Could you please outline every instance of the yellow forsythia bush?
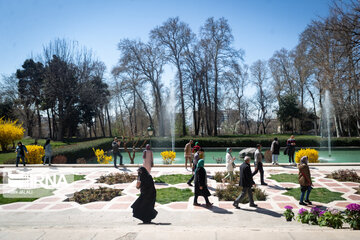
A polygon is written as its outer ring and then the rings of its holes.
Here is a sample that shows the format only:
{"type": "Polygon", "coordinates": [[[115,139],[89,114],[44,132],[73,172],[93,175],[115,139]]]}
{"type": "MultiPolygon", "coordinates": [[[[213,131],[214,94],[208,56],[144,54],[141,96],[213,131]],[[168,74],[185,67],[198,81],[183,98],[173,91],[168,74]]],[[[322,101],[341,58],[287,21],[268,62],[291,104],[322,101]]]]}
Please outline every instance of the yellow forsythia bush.
{"type": "Polygon", "coordinates": [[[22,124],[18,124],[17,121],[8,120],[4,120],[4,117],[0,118],[0,144],[3,152],[7,150],[7,146],[17,140],[21,140],[23,137],[25,129],[20,125],[22,124]]]}
{"type": "Polygon", "coordinates": [[[100,164],[108,164],[111,160],[112,162],[112,156],[108,156],[106,152],[103,151],[105,150],[100,149],[96,149],[96,150],[93,148],[94,153],[97,158],[97,162],[100,164]]]}
{"type": "Polygon", "coordinates": [[[171,164],[175,161],[176,155],[177,154],[173,151],[164,151],[159,154],[162,156],[163,162],[165,164],[171,164]]]}
{"type": "Polygon", "coordinates": [[[301,158],[304,156],[307,156],[308,158],[308,162],[311,163],[317,163],[320,161],[318,160],[319,156],[318,151],[314,149],[306,148],[308,149],[300,149],[300,150],[296,152],[295,159],[296,163],[299,163],[301,158]]]}
{"type": "Polygon", "coordinates": [[[43,163],[43,158],[45,155],[45,151],[43,146],[33,145],[27,145],[26,147],[28,151],[28,153],[25,153],[26,161],[29,164],[39,164],[43,163]]]}

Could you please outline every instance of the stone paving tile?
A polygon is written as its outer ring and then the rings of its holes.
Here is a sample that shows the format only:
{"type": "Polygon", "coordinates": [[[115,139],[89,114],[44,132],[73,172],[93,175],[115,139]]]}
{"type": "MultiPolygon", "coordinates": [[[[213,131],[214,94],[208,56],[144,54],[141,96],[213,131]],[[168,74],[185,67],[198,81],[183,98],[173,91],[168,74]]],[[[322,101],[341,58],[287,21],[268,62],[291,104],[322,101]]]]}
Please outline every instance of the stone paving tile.
{"type": "Polygon", "coordinates": [[[343,182],[342,184],[346,186],[352,187],[356,187],[360,185],[360,183],[348,182],[343,182]]]}
{"type": "Polygon", "coordinates": [[[322,179],[318,179],[318,181],[323,182],[333,182],[336,180],[325,178],[320,178],[322,179]]]}
{"type": "Polygon", "coordinates": [[[351,195],[347,197],[350,199],[356,201],[360,201],[360,195],[351,195]]]}
{"type": "Polygon", "coordinates": [[[140,193],[140,190],[139,190],[135,188],[136,189],[128,189],[125,191],[133,194],[137,194],[140,193]]]}
{"type": "Polygon", "coordinates": [[[7,210],[16,210],[21,208],[29,204],[25,203],[11,203],[13,204],[9,204],[1,206],[2,209],[7,210]]]}
{"type": "Polygon", "coordinates": [[[352,202],[338,202],[334,205],[338,207],[343,207],[344,208],[352,202]]]}
{"type": "Polygon", "coordinates": [[[39,202],[55,202],[63,200],[63,198],[57,197],[47,197],[45,198],[41,198],[38,200],[36,201],[39,202]]]}
{"type": "Polygon", "coordinates": [[[280,186],[286,188],[291,188],[298,187],[298,184],[290,183],[279,183],[280,186]]]}
{"type": "Polygon", "coordinates": [[[49,208],[51,210],[62,210],[69,209],[74,207],[75,206],[69,203],[60,203],[58,204],[57,204],[49,208]]]}
{"type": "Polygon", "coordinates": [[[346,193],[351,191],[351,189],[342,187],[333,187],[332,190],[340,192],[346,193]]]}
{"type": "Polygon", "coordinates": [[[124,195],[124,196],[117,197],[111,200],[113,202],[131,202],[135,201],[136,198],[132,196],[128,195],[124,195]]]}
{"type": "Polygon", "coordinates": [[[45,208],[49,206],[51,204],[38,204],[32,203],[34,204],[30,204],[27,208],[24,209],[29,210],[40,210],[45,208]]]}
{"type": "Polygon", "coordinates": [[[184,210],[188,208],[188,202],[174,202],[176,203],[171,203],[166,206],[170,208],[172,209],[179,210],[184,210]]]}
{"type": "Polygon", "coordinates": [[[329,187],[340,187],[343,185],[336,183],[332,183],[324,182],[323,184],[329,187]]]}
{"type": "Polygon", "coordinates": [[[107,208],[111,210],[120,209],[127,209],[132,205],[129,203],[115,203],[109,206],[111,207],[107,208]]]}
{"type": "Polygon", "coordinates": [[[101,202],[97,202],[93,203],[89,203],[82,206],[85,207],[83,208],[96,210],[103,209],[107,204],[108,203],[101,202]]]}
{"type": "Polygon", "coordinates": [[[284,209],[285,206],[291,206],[295,209],[299,209],[299,206],[296,204],[292,202],[286,202],[282,203],[277,203],[277,204],[280,209],[284,209]]]}
{"type": "Polygon", "coordinates": [[[235,209],[235,208],[232,204],[234,203],[231,201],[227,202],[219,202],[218,206],[220,207],[218,208],[229,209],[235,209]]]}
{"type": "Polygon", "coordinates": [[[284,196],[280,195],[276,195],[278,196],[274,196],[270,198],[274,201],[289,201],[293,200],[289,197],[284,196]]]}
{"type": "Polygon", "coordinates": [[[259,208],[270,209],[268,210],[274,209],[274,208],[271,203],[263,202],[258,201],[258,202],[255,203],[257,204],[259,208]]]}

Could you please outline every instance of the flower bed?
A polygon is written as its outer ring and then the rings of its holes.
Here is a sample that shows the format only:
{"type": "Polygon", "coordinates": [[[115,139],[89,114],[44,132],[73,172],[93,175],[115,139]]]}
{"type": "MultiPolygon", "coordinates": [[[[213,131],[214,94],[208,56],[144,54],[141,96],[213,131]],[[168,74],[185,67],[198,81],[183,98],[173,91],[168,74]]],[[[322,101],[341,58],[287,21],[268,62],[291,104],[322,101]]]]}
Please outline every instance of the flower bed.
{"type": "Polygon", "coordinates": [[[109,201],[118,196],[121,196],[122,189],[117,189],[100,187],[96,189],[92,188],[88,189],[84,189],[79,192],[75,192],[73,196],[73,197],[67,199],[64,201],[74,201],[80,204],[84,204],[97,201],[109,201]]]}
{"type": "Polygon", "coordinates": [[[101,177],[97,179],[97,183],[105,183],[111,185],[115,184],[128,183],[133,182],[137,177],[136,175],[125,173],[112,173],[108,175],[99,176],[101,177]]]}
{"type": "MultiPolygon", "coordinates": [[[[220,201],[233,201],[238,197],[242,190],[242,187],[233,184],[229,184],[225,188],[221,188],[217,187],[215,195],[219,198],[220,201]]],[[[265,192],[259,188],[255,187],[253,190],[253,195],[254,201],[265,201],[267,196],[265,192]]],[[[248,196],[246,196],[242,201],[241,203],[248,203],[249,201],[248,196]]]]}
{"type": "Polygon", "coordinates": [[[360,183],[360,178],[355,170],[352,170],[346,169],[344,170],[340,170],[334,171],[330,174],[329,174],[325,177],[329,178],[336,179],[334,180],[345,182],[356,182],[360,183]]]}

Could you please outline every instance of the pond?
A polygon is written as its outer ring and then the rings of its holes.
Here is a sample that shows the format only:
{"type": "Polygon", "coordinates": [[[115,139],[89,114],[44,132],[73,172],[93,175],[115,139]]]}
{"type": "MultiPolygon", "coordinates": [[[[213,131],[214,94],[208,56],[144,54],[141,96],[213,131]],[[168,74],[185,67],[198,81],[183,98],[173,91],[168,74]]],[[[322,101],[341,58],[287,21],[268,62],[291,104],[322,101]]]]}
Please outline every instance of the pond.
{"type": "MultiPolygon", "coordinates": [[[[360,163],[360,148],[332,148],[332,157],[329,157],[327,149],[317,149],[319,152],[319,158],[320,162],[327,163],[341,163],[356,162],[360,163]]],[[[222,158],[225,162],[225,156],[226,148],[205,148],[205,163],[216,163],[216,158],[222,158]]],[[[155,164],[162,164],[163,162],[160,153],[169,149],[157,148],[153,149],[154,155],[154,160],[155,164]]],[[[183,148],[175,148],[176,154],[175,164],[184,164],[184,155],[183,148]]],[[[233,148],[233,156],[236,157],[236,163],[241,163],[243,159],[240,159],[238,153],[244,148],[233,148]]],[[[288,156],[283,154],[283,149],[282,149],[279,156],[279,163],[288,163],[288,156]]],[[[134,163],[140,164],[143,162],[142,157],[142,152],[137,152],[134,163]]],[[[126,152],[122,151],[123,161],[126,165],[130,163],[130,158],[126,152]]],[[[96,163],[96,160],[91,160],[87,163],[96,163]]],[[[264,153],[267,149],[264,148],[262,151],[264,153]]],[[[117,161],[119,162],[119,157],[117,161]]]]}

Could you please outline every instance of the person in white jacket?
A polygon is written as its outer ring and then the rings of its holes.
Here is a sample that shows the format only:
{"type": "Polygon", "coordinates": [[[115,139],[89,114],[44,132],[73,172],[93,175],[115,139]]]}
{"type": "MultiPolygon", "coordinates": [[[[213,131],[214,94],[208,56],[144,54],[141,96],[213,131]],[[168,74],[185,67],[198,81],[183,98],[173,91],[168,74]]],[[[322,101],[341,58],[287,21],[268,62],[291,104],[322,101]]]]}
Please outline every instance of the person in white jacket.
{"type": "Polygon", "coordinates": [[[225,180],[229,177],[231,182],[233,179],[233,173],[235,165],[234,163],[235,159],[235,157],[233,157],[231,153],[232,153],[232,149],[231,148],[227,148],[226,153],[226,162],[227,174],[222,180],[223,183],[225,183],[225,180]]]}

